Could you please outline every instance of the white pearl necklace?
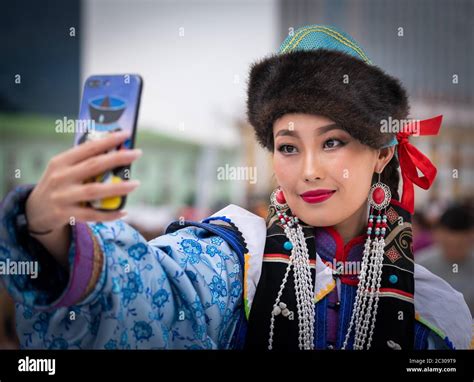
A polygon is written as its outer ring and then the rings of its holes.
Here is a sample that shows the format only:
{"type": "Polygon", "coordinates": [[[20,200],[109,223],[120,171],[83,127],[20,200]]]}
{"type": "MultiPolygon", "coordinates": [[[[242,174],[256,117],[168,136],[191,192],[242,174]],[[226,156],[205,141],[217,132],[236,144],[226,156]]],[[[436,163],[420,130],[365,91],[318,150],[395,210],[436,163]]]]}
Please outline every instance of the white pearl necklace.
{"type": "MultiPolygon", "coordinates": [[[[309,261],[309,255],[303,231],[296,217],[289,217],[284,213],[278,212],[279,219],[284,227],[284,231],[292,245],[290,258],[271,313],[271,318],[268,349],[273,350],[273,339],[275,328],[275,317],[281,314],[286,317],[293,313],[287,309],[287,305],[280,300],[292,266],[293,268],[298,319],[299,337],[299,350],[314,350],[315,303],[309,261]]],[[[352,316],[342,349],[346,349],[353,326],[355,331],[354,350],[370,349],[374,330],[378,306],[381,282],[383,257],[385,244],[384,235],[377,236],[373,241],[369,233],[365,243],[357,291],[353,307],[352,316]]]]}
{"type": "Polygon", "coordinates": [[[355,326],[354,350],[370,349],[375,325],[379,299],[383,262],[384,250],[385,244],[384,235],[378,236],[372,241],[370,233],[365,243],[361,269],[358,286],[349,327],[343,344],[342,349],[346,349],[351,333],[353,326],[355,326]],[[370,331],[368,332],[370,325],[370,331]]]}
{"type": "Polygon", "coordinates": [[[298,318],[299,336],[299,349],[304,350],[310,350],[314,349],[314,309],[315,305],[308,251],[302,228],[298,223],[298,217],[293,217],[289,218],[286,213],[277,212],[284,229],[285,233],[292,245],[292,250],[288,265],[272,310],[269,337],[268,349],[272,351],[273,345],[273,338],[275,327],[275,317],[281,313],[283,313],[282,309],[286,309],[286,304],[281,301],[281,297],[286,284],[291,267],[293,267],[294,280],[298,318]]]}
{"type": "MultiPolygon", "coordinates": [[[[385,243],[384,239],[387,227],[387,216],[381,213],[388,205],[391,198],[391,193],[388,186],[380,182],[380,172],[379,181],[371,187],[371,191],[368,199],[373,211],[378,209],[378,216],[370,215],[359,280],[351,318],[342,348],[346,350],[353,326],[355,331],[354,344],[354,350],[370,349],[374,331],[379,301],[385,243]],[[372,232],[374,228],[374,239],[372,239],[372,232]],[[382,189],[382,199],[380,193],[382,189]]],[[[304,234],[297,217],[288,217],[286,213],[279,211],[289,207],[279,202],[277,196],[278,189],[271,194],[271,203],[275,208],[285,233],[291,244],[292,251],[286,271],[272,310],[268,349],[273,349],[273,338],[275,327],[275,317],[281,313],[286,317],[290,315],[285,303],[280,301],[291,267],[293,266],[294,281],[299,325],[299,349],[314,349],[314,343],[315,303],[309,263],[309,256],[304,234]]]]}

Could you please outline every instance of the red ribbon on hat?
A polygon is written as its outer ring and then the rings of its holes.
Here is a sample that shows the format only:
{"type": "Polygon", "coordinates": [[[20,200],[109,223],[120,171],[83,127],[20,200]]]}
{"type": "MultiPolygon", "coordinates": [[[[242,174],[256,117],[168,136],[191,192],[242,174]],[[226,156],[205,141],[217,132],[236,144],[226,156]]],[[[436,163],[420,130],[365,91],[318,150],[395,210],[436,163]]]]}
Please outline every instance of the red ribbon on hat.
{"type": "Polygon", "coordinates": [[[418,133],[417,135],[438,135],[443,116],[441,115],[432,118],[408,124],[405,128],[396,135],[398,143],[398,157],[401,169],[403,184],[403,193],[401,202],[410,213],[414,213],[414,184],[426,190],[432,185],[437,173],[437,169],[429,159],[414,146],[409,142],[408,137],[413,134],[418,133]],[[424,175],[419,177],[417,169],[424,175]],[[413,125],[419,125],[415,131],[413,125]]]}

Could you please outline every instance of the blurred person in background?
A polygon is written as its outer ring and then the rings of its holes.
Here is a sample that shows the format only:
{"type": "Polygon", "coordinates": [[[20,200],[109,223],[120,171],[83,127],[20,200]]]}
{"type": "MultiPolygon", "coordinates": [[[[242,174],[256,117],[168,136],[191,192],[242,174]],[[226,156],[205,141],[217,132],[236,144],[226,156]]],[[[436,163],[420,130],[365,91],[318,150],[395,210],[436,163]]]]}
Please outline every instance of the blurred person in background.
{"type": "Polygon", "coordinates": [[[474,314],[474,233],[472,205],[466,204],[457,204],[448,207],[442,215],[434,229],[434,245],[419,252],[416,257],[417,262],[445,280],[454,288],[463,294],[472,314],[474,314]]]}

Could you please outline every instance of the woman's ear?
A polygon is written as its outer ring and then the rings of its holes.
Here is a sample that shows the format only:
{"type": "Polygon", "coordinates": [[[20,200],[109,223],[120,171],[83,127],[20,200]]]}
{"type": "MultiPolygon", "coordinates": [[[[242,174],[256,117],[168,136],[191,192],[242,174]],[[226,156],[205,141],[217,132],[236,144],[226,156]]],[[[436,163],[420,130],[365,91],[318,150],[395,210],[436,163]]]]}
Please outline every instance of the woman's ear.
{"type": "Polygon", "coordinates": [[[384,148],[378,150],[378,155],[375,168],[375,172],[380,173],[382,173],[385,167],[390,161],[393,157],[395,153],[395,150],[396,146],[392,146],[384,148]]]}

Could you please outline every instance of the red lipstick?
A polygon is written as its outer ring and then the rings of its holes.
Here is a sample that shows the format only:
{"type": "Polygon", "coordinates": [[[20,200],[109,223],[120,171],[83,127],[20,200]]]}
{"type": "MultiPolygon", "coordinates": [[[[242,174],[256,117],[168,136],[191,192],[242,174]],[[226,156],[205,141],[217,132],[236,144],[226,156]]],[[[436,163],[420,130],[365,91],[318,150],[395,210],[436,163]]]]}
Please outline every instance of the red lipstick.
{"type": "Polygon", "coordinates": [[[303,200],[308,203],[314,204],[316,203],[320,203],[328,199],[336,192],[335,190],[323,189],[317,189],[319,190],[314,190],[308,191],[300,195],[303,200]]]}

